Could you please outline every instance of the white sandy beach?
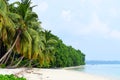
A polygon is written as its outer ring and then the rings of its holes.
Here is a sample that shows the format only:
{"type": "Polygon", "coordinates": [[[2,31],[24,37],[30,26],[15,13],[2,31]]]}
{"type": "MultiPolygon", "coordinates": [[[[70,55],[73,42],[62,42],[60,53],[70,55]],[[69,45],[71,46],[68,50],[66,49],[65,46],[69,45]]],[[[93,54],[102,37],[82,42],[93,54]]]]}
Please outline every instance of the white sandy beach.
{"type": "Polygon", "coordinates": [[[40,69],[36,68],[30,69],[22,68],[19,68],[15,69],[0,69],[0,74],[15,74],[16,76],[23,77],[27,78],[27,80],[112,80],[114,79],[109,79],[104,77],[93,75],[85,73],[75,71],[60,69],[40,69]]]}

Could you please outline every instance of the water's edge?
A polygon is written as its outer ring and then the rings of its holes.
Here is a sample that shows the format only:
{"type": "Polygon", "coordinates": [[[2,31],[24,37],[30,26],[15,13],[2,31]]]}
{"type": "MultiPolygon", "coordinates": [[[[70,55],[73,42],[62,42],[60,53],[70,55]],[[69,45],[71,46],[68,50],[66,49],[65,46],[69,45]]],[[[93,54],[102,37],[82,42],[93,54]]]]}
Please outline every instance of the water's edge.
{"type": "Polygon", "coordinates": [[[106,64],[102,65],[101,64],[99,65],[84,65],[80,66],[70,67],[62,68],[68,70],[72,70],[80,72],[83,72],[95,75],[102,76],[110,78],[114,78],[114,80],[120,80],[120,75],[119,77],[120,71],[119,73],[120,69],[120,64],[118,65],[112,65],[114,64],[110,65],[106,64]]]}

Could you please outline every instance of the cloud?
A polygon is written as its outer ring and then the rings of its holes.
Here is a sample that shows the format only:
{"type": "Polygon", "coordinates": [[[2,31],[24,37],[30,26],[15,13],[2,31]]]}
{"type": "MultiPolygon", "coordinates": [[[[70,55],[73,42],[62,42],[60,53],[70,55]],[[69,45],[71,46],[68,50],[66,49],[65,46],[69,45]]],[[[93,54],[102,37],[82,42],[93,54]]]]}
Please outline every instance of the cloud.
{"type": "Polygon", "coordinates": [[[109,13],[111,17],[116,17],[118,13],[117,14],[117,9],[115,8],[110,8],[109,13]]]}
{"type": "Polygon", "coordinates": [[[90,35],[88,36],[93,35],[98,35],[98,34],[103,36],[103,37],[116,39],[120,39],[120,31],[115,29],[112,29],[109,25],[109,24],[102,22],[99,18],[97,14],[97,13],[94,12],[92,15],[92,18],[90,23],[86,25],[83,26],[85,27],[80,28],[82,27],[77,28],[77,30],[75,30],[75,34],[76,33],[80,35],[90,35]]]}
{"type": "Polygon", "coordinates": [[[44,1],[40,3],[39,6],[40,11],[44,12],[48,9],[48,5],[46,1],[45,3],[44,1]]]}
{"type": "Polygon", "coordinates": [[[70,10],[63,10],[61,14],[62,18],[66,21],[71,21],[72,15],[70,10]]]}
{"type": "Polygon", "coordinates": [[[93,5],[97,6],[102,3],[103,0],[90,0],[93,5]]]}
{"type": "Polygon", "coordinates": [[[85,7],[87,5],[88,6],[89,5],[88,9],[90,7],[94,7],[94,9],[99,9],[100,7],[101,2],[102,4],[102,0],[80,0],[80,4],[82,4],[79,6],[85,7]]]}
{"type": "Polygon", "coordinates": [[[112,30],[110,34],[110,37],[117,39],[120,39],[120,31],[116,30],[112,30]]]}
{"type": "Polygon", "coordinates": [[[38,5],[34,8],[34,12],[35,11],[38,13],[42,12],[46,12],[48,8],[48,3],[44,1],[35,0],[32,5],[38,5]]]}
{"type": "MultiPolygon", "coordinates": [[[[74,20],[70,23],[69,22],[69,26],[67,23],[63,23],[68,26],[58,27],[60,28],[58,29],[63,31],[64,30],[68,33],[72,35],[81,36],[82,35],[86,36],[84,35],[88,36],[93,35],[99,35],[108,36],[109,33],[110,35],[111,29],[110,30],[109,25],[106,23],[102,22],[96,12],[93,12],[91,15],[90,19],[89,20],[87,24],[87,22],[83,23],[80,21],[78,20],[80,19],[74,20]]],[[[71,20],[71,16],[72,16],[70,11],[63,11],[62,14],[63,19],[69,21],[71,20]]]]}
{"type": "Polygon", "coordinates": [[[102,22],[99,18],[96,12],[93,12],[91,16],[91,20],[90,18],[89,23],[83,24],[79,23],[80,26],[78,27],[76,27],[75,33],[81,35],[91,35],[96,34],[94,35],[98,34],[103,35],[108,35],[109,31],[110,33],[110,27],[109,29],[108,24],[102,22]],[[80,27],[81,26],[83,27],[80,27]]]}
{"type": "Polygon", "coordinates": [[[85,3],[86,0],[80,0],[81,3],[85,3]]]}
{"type": "Polygon", "coordinates": [[[90,28],[91,32],[96,32],[102,34],[106,34],[110,32],[110,30],[107,24],[102,22],[99,18],[96,12],[95,11],[92,15],[92,18],[90,24],[87,26],[90,28]]]}

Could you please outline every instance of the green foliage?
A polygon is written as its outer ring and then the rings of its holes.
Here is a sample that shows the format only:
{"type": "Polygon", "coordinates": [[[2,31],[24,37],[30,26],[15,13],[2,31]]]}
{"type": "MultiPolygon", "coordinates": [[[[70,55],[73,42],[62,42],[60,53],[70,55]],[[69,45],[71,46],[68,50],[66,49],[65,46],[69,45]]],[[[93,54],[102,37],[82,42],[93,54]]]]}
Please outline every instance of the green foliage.
{"type": "Polygon", "coordinates": [[[51,63],[51,67],[64,67],[75,66],[84,65],[85,63],[85,55],[79,50],[74,49],[72,46],[68,46],[63,43],[62,40],[60,40],[57,36],[53,35],[57,41],[56,45],[54,45],[55,49],[55,52],[56,50],[54,57],[55,55],[55,59],[54,62],[51,63]]]}
{"type": "MultiPolygon", "coordinates": [[[[74,49],[72,46],[68,46],[63,43],[62,40],[61,40],[56,36],[51,33],[50,32],[48,37],[48,34],[46,38],[49,38],[44,42],[44,46],[46,43],[46,47],[45,45],[43,50],[42,50],[44,54],[43,59],[43,63],[42,61],[39,65],[39,60],[33,60],[31,65],[33,66],[31,67],[44,67],[44,68],[48,67],[46,68],[51,67],[53,68],[58,67],[64,67],[75,66],[84,65],[85,63],[85,55],[79,50],[74,49]],[[53,40],[52,43],[49,44],[49,43],[46,42],[50,42],[48,41],[52,39],[53,40]],[[52,48],[53,47],[52,51],[50,48],[49,50],[50,44],[52,48]],[[53,41],[55,41],[54,43],[53,45],[53,41]],[[51,58],[52,60],[49,59],[51,58]]],[[[26,63],[29,63],[29,59],[25,59],[21,62],[20,66],[24,65],[25,63],[27,68],[28,64],[26,63]]],[[[45,34],[44,32],[43,34],[45,34]]]]}
{"type": "Polygon", "coordinates": [[[6,66],[6,64],[2,64],[1,63],[0,68],[5,68],[6,66]]]}
{"type": "Polygon", "coordinates": [[[4,75],[0,74],[0,80],[27,80],[25,78],[21,77],[20,78],[13,75],[14,74],[8,75],[4,75]]]}
{"type": "Polygon", "coordinates": [[[68,46],[61,41],[58,37],[51,33],[51,31],[43,30],[45,29],[41,28],[41,23],[38,19],[38,15],[34,12],[33,13],[32,9],[34,6],[29,5],[31,4],[31,0],[21,0],[21,2],[18,1],[11,4],[8,4],[8,2],[3,0],[0,0],[0,63],[1,67],[5,67],[4,65],[8,66],[21,67],[46,67],[64,67],[73,66],[84,65],[85,63],[85,55],[79,50],[74,49],[72,46],[68,46]],[[9,51],[7,55],[3,58],[2,57],[7,53],[5,52],[9,51]],[[15,4],[17,5],[15,8],[15,4]]]}

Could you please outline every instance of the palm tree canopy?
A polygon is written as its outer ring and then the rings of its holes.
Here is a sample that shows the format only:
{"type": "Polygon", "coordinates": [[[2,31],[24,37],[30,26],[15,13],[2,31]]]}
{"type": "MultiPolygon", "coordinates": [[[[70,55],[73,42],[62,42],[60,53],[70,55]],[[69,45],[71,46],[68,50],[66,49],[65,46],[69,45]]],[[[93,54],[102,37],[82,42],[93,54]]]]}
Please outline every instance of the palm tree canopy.
{"type": "Polygon", "coordinates": [[[9,16],[9,14],[13,14],[11,13],[10,13],[7,7],[7,5],[4,0],[0,0],[0,39],[2,39],[3,43],[4,41],[6,45],[7,44],[11,41],[8,41],[13,38],[15,34],[15,28],[14,30],[15,26],[13,22],[9,16]]]}
{"type": "Polygon", "coordinates": [[[41,53],[40,47],[39,44],[40,37],[39,36],[39,31],[38,33],[36,29],[40,29],[40,22],[38,21],[38,17],[36,13],[32,11],[32,8],[34,7],[30,7],[31,1],[32,0],[22,0],[21,2],[17,2],[10,4],[10,11],[18,14],[19,16],[20,14],[20,19],[17,20],[19,21],[14,21],[17,27],[17,32],[18,34],[20,30],[21,33],[20,36],[17,41],[15,49],[17,52],[30,59],[36,59],[41,53]],[[17,4],[17,7],[16,7],[13,5],[17,4]]]}

